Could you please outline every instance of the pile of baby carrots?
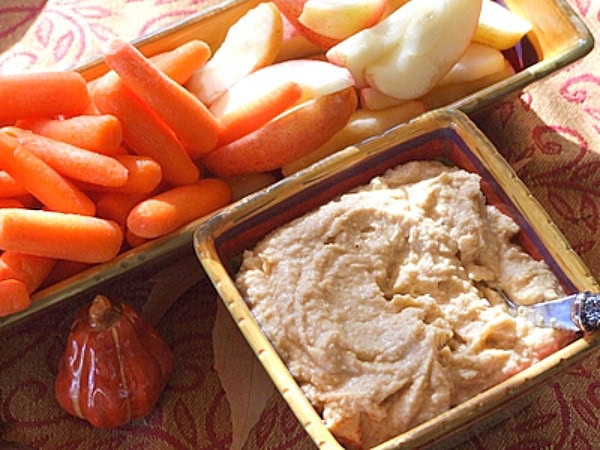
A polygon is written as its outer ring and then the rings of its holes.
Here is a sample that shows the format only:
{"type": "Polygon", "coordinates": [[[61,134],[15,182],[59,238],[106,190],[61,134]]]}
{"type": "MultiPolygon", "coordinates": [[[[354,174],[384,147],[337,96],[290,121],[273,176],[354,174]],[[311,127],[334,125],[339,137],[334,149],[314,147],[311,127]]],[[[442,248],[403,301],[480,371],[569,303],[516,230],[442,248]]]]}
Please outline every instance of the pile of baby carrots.
{"type": "Polygon", "coordinates": [[[0,75],[0,279],[0,317],[28,308],[35,291],[94,264],[110,261],[120,253],[149,240],[171,233],[183,225],[225,206],[232,198],[231,188],[225,180],[207,176],[198,160],[221,143],[235,138],[241,124],[253,123],[242,117],[230,117],[221,126],[205,105],[181,85],[210,57],[210,48],[202,41],[190,41],[171,51],[147,58],[126,41],[114,40],[104,50],[104,59],[110,71],[90,83],[75,71],[0,75]]]}

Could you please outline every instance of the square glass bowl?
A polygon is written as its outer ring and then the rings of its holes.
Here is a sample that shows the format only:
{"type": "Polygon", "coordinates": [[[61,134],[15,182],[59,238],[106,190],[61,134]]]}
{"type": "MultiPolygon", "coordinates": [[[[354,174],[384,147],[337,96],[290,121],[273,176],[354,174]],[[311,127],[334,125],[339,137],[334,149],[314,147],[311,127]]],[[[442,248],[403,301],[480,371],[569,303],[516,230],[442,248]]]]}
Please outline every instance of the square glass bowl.
{"type": "MultiPolygon", "coordinates": [[[[591,33],[565,0],[505,0],[505,4],[532,22],[533,30],[507,55],[517,70],[514,75],[452,103],[448,107],[467,112],[475,111],[581,58],[593,48],[594,42],[591,33]]],[[[61,303],[78,294],[92,290],[133,270],[153,264],[160,265],[177,258],[183,252],[193,252],[192,245],[193,231],[203,218],[167,236],[150,242],[120,255],[111,262],[97,265],[61,282],[39,291],[34,296],[32,306],[24,311],[0,318],[0,331],[41,313],[48,308],[61,303]]],[[[229,27],[250,9],[258,4],[260,0],[205,0],[200,11],[170,26],[137,39],[133,43],[147,56],[170,50],[192,39],[203,39],[214,51],[223,40],[229,27]]],[[[88,80],[92,80],[106,72],[107,68],[101,57],[94,57],[80,65],[77,69],[88,80]]]]}
{"type": "MultiPolygon", "coordinates": [[[[488,201],[513,218],[521,230],[517,237],[519,243],[533,258],[545,260],[568,293],[587,290],[598,291],[598,284],[544,210],[489,141],[463,113],[456,111],[436,110],[391,130],[382,135],[346,149],[257,193],[253,194],[215,214],[199,226],[194,235],[196,254],[212,283],[252,349],[279,391],[313,440],[320,448],[337,448],[341,447],[303,393],[261,329],[233,281],[243,251],[252,247],[269,232],[358,186],[365,184],[388,169],[412,160],[436,159],[482,176],[481,188],[488,201]]],[[[466,438],[466,430],[478,429],[498,419],[509,404],[517,405],[531,389],[599,346],[597,333],[581,337],[547,358],[468,401],[417,427],[375,448],[382,449],[436,444],[439,449],[442,443],[466,438]]]]}

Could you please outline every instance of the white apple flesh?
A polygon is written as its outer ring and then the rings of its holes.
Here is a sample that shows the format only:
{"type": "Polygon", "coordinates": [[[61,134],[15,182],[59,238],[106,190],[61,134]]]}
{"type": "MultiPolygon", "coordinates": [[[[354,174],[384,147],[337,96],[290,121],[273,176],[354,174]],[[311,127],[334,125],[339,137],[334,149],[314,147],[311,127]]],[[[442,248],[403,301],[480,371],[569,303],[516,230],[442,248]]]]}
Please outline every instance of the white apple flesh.
{"type": "Polygon", "coordinates": [[[413,0],[405,4],[375,26],[361,31],[331,48],[326,55],[331,62],[348,67],[360,88],[369,85],[388,95],[405,100],[418,98],[426,93],[442,79],[458,61],[470,43],[478,23],[482,0],[413,0]]]}

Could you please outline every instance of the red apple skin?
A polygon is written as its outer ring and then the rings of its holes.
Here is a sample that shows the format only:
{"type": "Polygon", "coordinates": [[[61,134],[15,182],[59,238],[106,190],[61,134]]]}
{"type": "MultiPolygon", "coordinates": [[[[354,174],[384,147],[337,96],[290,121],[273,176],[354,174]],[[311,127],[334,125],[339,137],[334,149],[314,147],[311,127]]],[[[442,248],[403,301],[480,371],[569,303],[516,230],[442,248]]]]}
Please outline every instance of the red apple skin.
{"type": "Polygon", "coordinates": [[[306,0],[273,0],[273,3],[278,7],[280,11],[295,28],[301,33],[311,42],[324,50],[327,50],[335,45],[340,41],[319,34],[308,28],[298,21],[298,18],[302,12],[306,0]]]}
{"type": "Polygon", "coordinates": [[[213,150],[201,159],[201,164],[213,174],[220,177],[226,177],[245,174],[267,172],[278,169],[294,160],[315,150],[326,142],[346,124],[358,105],[358,98],[354,87],[349,87],[318,98],[274,119],[259,129],[231,143],[213,150]]]}

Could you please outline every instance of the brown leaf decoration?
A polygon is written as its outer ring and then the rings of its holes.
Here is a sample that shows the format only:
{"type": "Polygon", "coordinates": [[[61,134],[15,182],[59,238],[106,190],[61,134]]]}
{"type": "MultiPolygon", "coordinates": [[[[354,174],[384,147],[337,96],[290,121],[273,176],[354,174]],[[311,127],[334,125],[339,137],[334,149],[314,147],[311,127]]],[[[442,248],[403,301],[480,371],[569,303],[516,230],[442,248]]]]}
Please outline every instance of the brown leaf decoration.
{"type": "Polygon", "coordinates": [[[217,312],[213,333],[213,345],[216,369],[227,397],[231,410],[233,434],[231,450],[236,450],[242,448],[250,432],[258,422],[267,403],[275,391],[272,383],[258,360],[222,303],[220,299],[215,299],[218,303],[217,312]]]}

